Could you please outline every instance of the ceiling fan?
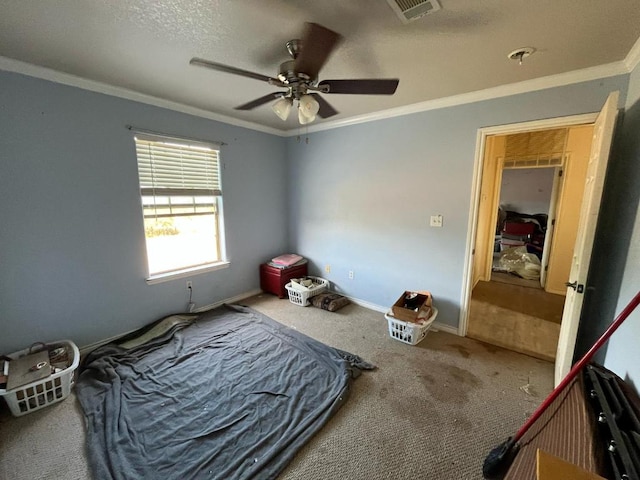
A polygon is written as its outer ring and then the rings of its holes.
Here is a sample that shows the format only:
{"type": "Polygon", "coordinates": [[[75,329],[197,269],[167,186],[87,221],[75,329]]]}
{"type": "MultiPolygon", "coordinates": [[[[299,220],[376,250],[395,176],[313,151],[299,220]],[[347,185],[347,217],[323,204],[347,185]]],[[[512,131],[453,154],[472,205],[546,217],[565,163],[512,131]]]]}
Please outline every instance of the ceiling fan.
{"type": "Polygon", "coordinates": [[[301,124],[311,123],[318,116],[328,118],[339,113],[320,94],[345,94],[390,95],[394,94],[399,83],[399,79],[357,79],[323,80],[318,83],[318,74],[332,52],[343,38],[340,34],[314,23],[306,23],[302,39],[297,39],[287,42],[286,47],[292,59],[281,64],[276,78],[199,58],[192,58],[189,64],[263,81],[286,90],[271,93],[235,108],[239,110],[250,110],[273,100],[277,100],[271,107],[282,120],[286,120],[295,101],[298,103],[298,119],[301,124]]]}

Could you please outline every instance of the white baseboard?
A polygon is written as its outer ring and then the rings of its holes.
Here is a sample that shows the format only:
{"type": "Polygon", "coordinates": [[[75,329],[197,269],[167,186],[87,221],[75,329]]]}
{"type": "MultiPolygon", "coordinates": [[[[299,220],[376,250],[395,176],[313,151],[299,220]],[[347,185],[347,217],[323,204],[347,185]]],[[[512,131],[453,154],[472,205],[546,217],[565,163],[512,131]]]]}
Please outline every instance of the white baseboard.
{"type": "MultiPolygon", "coordinates": [[[[261,289],[256,289],[200,307],[194,310],[193,313],[201,313],[218,307],[224,304],[231,304],[262,293],[261,289]]],[[[82,356],[99,347],[112,342],[124,336],[139,330],[139,328],[137,328],[84,346],[79,349],[82,356]]],[[[389,311],[389,307],[382,306],[353,297],[348,296],[349,300],[355,304],[374,311],[384,314],[389,311]]],[[[459,335],[457,328],[443,323],[434,322],[431,328],[434,331],[440,331],[456,335],[459,335]]]]}
{"type": "Polygon", "coordinates": [[[366,301],[354,297],[348,296],[347,297],[350,301],[355,304],[384,314],[389,311],[389,307],[385,307],[366,301]]]}
{"type": "MultiPolygon", "coordinates": [[[[192,313],[200,313],[220,306],[226,304],[235,303],[246,298],[256,295],[263,291],[259,289],[245,292],[236,296],[221,300],[217,302],[195,309],[192,313]]],[[[124,336],[139,330],[139,328],[133,329],[115,336],[110,337],[79,348],[81,357],[85,355],[94,349],[112,342],[124,336]]]]}
{"type": "MultiPolygon", "coordinates": [[[[385,314],[389,312],[390,308],[381,306],[376,304],[353,297],[347,296],[351,302],[360,306],[385,314]]],[[[432,325],[431,328],[432,331],[440,331],[451,334],[456,335],[460,335],[457,327],[455,327],[435,321],[432,325]]]]}
{"type": "Polygon", "coordinates": [[[229,298],[195,309],[194,309],[193,313],[199,313],[216,308],[224,304],[228,304],[235,303],[246,298],[260,294],[263,291],[260,289],[256,289],[251,291],[242,293],[242,294],[229,298]]]}
{"type": "Polygon", "coordinates": [[[437,322],[433,322],[431,329],[433,331],[440,331],[451,334],[459,336],[461,336],[459,332],[458,328],[445,324],[437,322]]]}
{"type": "Polygon", "coordinates": [[[80,355],[82,357],[95,349],[112,342],[124,336],[134,332],[139,329],[134,329],[106,339],[101,340],[85,346],[79,347],[80,355]]]}

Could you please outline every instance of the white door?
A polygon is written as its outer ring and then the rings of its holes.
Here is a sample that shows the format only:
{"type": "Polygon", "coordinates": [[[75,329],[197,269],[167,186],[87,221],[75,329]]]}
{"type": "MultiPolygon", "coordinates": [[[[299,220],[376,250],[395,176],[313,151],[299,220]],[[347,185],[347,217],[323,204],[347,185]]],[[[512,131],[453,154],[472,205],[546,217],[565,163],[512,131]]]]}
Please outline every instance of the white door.
{"type": "Polygon", "coordinates": [[[555,367],[555,384],[557,385],[571,369],[583,300],[585,286],[593,245],[595,232],[605,176],[617,112],[619,92],[613,92],[609,96],[594,125],[593,139],[587,172],[586,181],[570,275],[571,286],[568,285],[560,332],[555,367]]]}

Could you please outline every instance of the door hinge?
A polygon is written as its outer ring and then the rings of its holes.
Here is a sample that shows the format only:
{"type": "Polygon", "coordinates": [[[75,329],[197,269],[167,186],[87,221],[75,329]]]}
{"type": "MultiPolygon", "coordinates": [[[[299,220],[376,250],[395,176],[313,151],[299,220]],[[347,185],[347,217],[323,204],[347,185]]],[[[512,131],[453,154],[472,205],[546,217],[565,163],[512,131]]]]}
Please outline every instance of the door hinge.
{"type": "Polygon", "coordinates": [[[561,168],[559,171],[559,177],[562,177],[563,175],[563,171],[561,168]]]}
{"type": "Polygon", "coordinates": [[[555,226],[555,219],[552,219],[551,224],[553,226],[555,226]]]}

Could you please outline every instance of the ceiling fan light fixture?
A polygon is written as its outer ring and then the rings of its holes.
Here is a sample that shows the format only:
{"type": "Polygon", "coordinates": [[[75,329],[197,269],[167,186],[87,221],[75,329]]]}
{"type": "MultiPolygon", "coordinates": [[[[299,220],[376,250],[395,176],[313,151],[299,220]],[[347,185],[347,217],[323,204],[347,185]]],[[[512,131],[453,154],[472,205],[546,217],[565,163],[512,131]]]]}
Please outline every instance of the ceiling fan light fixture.
{"type": "Polygon", "coordinates": [[[285,97],[281,98],[272,105],[272,109],[277,116],[284,121],[286,121],[290,113],[292,107],[293,101],[291,98],[285,97]]]}
{"type": "Polygon", "coordinates": [[[316,115],[310,116],[308,116],[304,113],[302,108],[298,108],[298,119],[300,124],[303,125],[311,123],[316,119],[316,115]]]}
{"type": "Polygon", "coordinates": [[[319,103],[311,95],[305,94],[300,97],[299,102],[299,109],[302,114],[307,117],[315,117],[319,110],[319,103]]]}
{"type": "MultiPolygon", "coordinates": [[[[343,39],[342,35],[316,23],[306,23],[301,40],[291,40],[286,44],[292,59],[281,64],[276,78],[224,64],[193,57],[190,64],[209,68],[216,71],[261,81],[273,86],[287,90],[269,93],[251,101],[235,107],[234,110],[247,111],[271,103],[271,108],[280,119],[287,121],[294,103],[298,110],[298,118],[301,125],[313,122],[319,114],[322,120],[339,114],[324,98],[324,94],[394,95],[400,79],[383,78],[324,80],[318,83],[319,73],[334,50],[343,39]]],[[[432,11],[439,7],[438,0],[393,0],[406,6],[413,2],[428,3],[432,11]]]]}

